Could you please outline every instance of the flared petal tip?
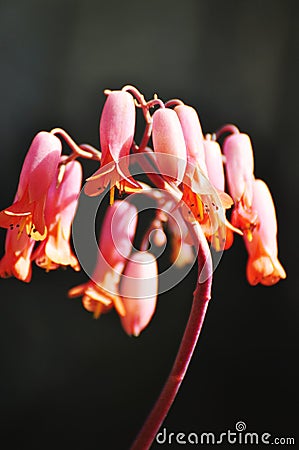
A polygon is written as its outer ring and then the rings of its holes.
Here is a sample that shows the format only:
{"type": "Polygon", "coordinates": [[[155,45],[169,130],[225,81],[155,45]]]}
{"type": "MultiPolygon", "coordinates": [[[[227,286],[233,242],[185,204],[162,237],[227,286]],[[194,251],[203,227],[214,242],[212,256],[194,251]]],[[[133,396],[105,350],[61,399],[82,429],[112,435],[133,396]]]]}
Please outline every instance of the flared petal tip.
{"type": "Polygon", "coordinates": [[[250,285],[255,286],[260,283],[265,286],[271,286],[276,284],[282,279],[286,279],[286,273],[284,269],[278,260],[273,261],[273,259],[268,256],[261,256],[255,259],[251,258],[250,257],[247,264],[247,268],[246,272],[248,281],[250,285]]]}

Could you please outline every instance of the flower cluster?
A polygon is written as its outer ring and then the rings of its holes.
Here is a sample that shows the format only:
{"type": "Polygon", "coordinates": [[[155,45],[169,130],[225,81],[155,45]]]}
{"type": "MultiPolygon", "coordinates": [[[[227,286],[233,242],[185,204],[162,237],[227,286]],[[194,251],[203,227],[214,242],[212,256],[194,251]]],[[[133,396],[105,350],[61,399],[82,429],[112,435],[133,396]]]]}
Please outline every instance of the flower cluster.
{"type": "Polygon", "coordinates": [[[135,87],[126,86],[120,90],[104,91],[107,96],[100,119],[100,151],[87,144],[77,145],[66,132],[58,128],[49,132],[41,131],[34,137],[24,161],[14,202],[0,212],[0,226],[7,229],[4,254],[0,262],[0,274],[2,278],[13,276],[28,283],[32,276],[32,263],[47,271],[70,265],[76,271],[80,270],[79,255],[75,256],[71,242],[71,229],[76,213],[82,185],[82,168],[78,158],[94,159],[100,166],[86,181],[83,192],[91,198],[109,192],[110,205],[107,209],[99,235],[98,256],[92,277],[85,283],[69,290],[69,297],[81,296],[84,307],[96,317],[114,307],[126,332],[137,336],[148,324],[155,311],[158,289],[158,271],[157,258],[148,248],[148,237],[153,233],[153,239],[158,248],[166,243],[166,234],[171,235],[172,263],[180,267],[192,262],[195,246],[190,229],[196,223],[215,250],[221,252],[231,247],[236,233],[242,236],[248,253],[247,278],[251,285],[261,284],[270,286],[287,276],[278,259],[276,214],[270,191],[264,181],[255,178],[252,146],[249,136],[232,125],[225,125],[217,133],[203,135],[198,115],[195,109],[176,99],[165,103],[156,96],[148,102],[135,87]],[[131,198],[132,194],[149,196],[156,202],[155,217],[149,226],[139,249],[133,247],[138,219],[138,211],[131,198]],[[139,146],[135,140],[136,110],[142,111],[145,123],[145,130],[139,146]],[[136,178],[132,170],[135,161],[141,166],[145,179],[136,178]],[[62,155],[62,137],[73,151],[69,156],[62,155]],[[221,146],[218,141],[223,134],[229,134],[222,139],[221,146]],[[165,213],[165,204],[171,205],[165,213]]]}

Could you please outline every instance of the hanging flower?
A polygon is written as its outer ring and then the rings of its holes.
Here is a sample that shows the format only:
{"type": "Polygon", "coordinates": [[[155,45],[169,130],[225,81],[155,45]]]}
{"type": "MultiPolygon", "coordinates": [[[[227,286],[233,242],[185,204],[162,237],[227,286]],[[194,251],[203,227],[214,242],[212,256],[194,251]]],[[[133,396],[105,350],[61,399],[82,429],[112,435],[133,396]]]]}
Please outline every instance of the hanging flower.
{"type": "Polygon", "coordinates": [[[246,234],[249,241],[252,236],[252,232],[258,223],[256,211],[252,207],[252,202],[254,173],[254,163],[252,146],[249,136],[246,134],[237,132],[232,134],[225,139],[223,145],[223,151],[225,156],[226,162],[225,166],[229,192],[235,202],[235,206],[231,218],[232,224],[246,234]]]}
{"type": "Polygon", "coordinates": [[[225,247],[226,237],[226,232],[225,217],[223,209],[231,206],[232,202],[231,198],[223,192],[222,197],[209,180],[205,158],[204,140],[200,123],[196,110],[190,106],[184,105],[177,105],[174,110],[179,118],[186,146],[187,156],[187,165],[182,186],[183,192],[182,200],[188,207],[190,212],[188,220],[197,220],[204,228],[205,234],[211,241],[216,250],[220,250],[225,247]]]}
{"type": "Polygon", "coordinates": [[[119,292],[126,312],[124,316],[121,316],[121,322],[123,327],[127,334],[131,335],[138,336],[141,332],[149,323],[155,311],[158,291],[158,271],[157,262],[154,256],[148,252],[136,252],[131,255],[121,278],[119,292]]]}
{"type": "Polygon", "coordinates": [[[115,185],[122,193],[128,187],[133,189],[140,188],[139,184],[131,177],[128,167],[129,162],[128,158],[133,141],[135,129],[135,105],[133,97],[129,92],[123,91],[113,91],[109,93],[103,109],[100,121],[100,138],[102,154],[101,167],[94,175],[87,179],[85,187],[85,193],[90,196],[96,196],[103,192],[110,183],[110,205],[114,200],[114,193],[115,185]]]}
{"type": "Polygon", "coordinates": [[[127,260],[132,250],[132,242],[135,234],[137,223],[137,211],[136,207],[125,201],[115,201],[113,205],[107,210],[103,223],[99,239],[99,251],[96,266],[91,279],[86,283],[75,287],[70,290],[68,294],[70,298],[83,296],[82,302],[86,309],[94,313],[94,317],[98,317],[102,312],[106,312],[114,306],[120,316],[124,316],[126,313],[124,305],[119,294],[119,282],[127,260]]]}
{"type": "Polygon", "coordinates": [[[255,285],[259,283],[269,286],[275,284],[281,279],[286,278],[286,274],[278,259],[277,234],[277,223],[275,209],[271,194],[266,184],[262,180],[258,179],[253,181],[253,194],[252,207],[256,210],[259,220],[259,226],[254,229],[252,233],[252,238],[248,240],[248,235],[244,235],[244,239],[249,256],[247,267],[247,279],[251,285],[255,285]]]}
{"type": "Polygon", "coordinates": [[[45,204],[49,188],[56,175],[58,165],[62,147],[59,139],[50,133],[42,131],[35,136],[32,142],[24,161],[20,176],[14,203],[9,207],[0,212],[0,226],[6,228],[11,228],[18,227],[18,231],[19,237],[23,232],[36,241],[45,239],[47,232],[44,214],[45,204]]]}
{"type": "MultiPolygon", "coordinates": [[[[32,258],[40,268],[45,268],[47,271],[56,269],[60,266],[70,266],[77,271],[81,269],[77,259],[73,253],[70,245],[71,227],[75,215],[82,182],[82,169],[81,164],[77,161],[72,161],[66,164],[63,179],[57,187],[57,178],[54,179],[48,193],[45,210],[46,225],[48,230],[47,238],[39,245],[32,258]]],[[[61,157],[61,163],[63,163],[65,157],[61,157]]]]}
{"type": "Polygon", "coordinates": [[[160,171],[164,178],[176,184],[180,184],[182,182],[186,168],[187,160],[187,152],[183,132],[177,115],[172,109],[166,108],[160,108],[154,112],[152,118],[153,122],[152,133],[153,146],[155,154],[155,159],[160,171]]]}
{"type": "MultiPolygon", "coordinates": [[[[217,141],[211,139],[211,135],[207,135],[204,141],[205,161],[209,180],[215,188],[221,200],[223,206],[226,210],[231,207],[233,203],[232,198],[225,193],[225,179],[221,149],[217,141]]],[[[233,233],[235,232],[242,235],[242,231],[235,227],[225,218],[225,229],[221,225],[220,228],[214,235],[214,242],[222,249],[227,249],[231,247],[234,238],[233,233]],[[225,230],[225,240],[221,245],[221,233],[225,230]]]]}
{"type": "Polygon", "coordinates": [[[181,104],[175,107],[174,109],[179,119],[182,129],[186,146],[187,152],[187,157],[188,161],[194,166],[199,165],[200,169],[206,176],[208,175],[207,170],[205,159],[205,154],[203,142],[204,139],[201,126],[198,115],[196,111],[193,107],[187,105],[181,104]]]}

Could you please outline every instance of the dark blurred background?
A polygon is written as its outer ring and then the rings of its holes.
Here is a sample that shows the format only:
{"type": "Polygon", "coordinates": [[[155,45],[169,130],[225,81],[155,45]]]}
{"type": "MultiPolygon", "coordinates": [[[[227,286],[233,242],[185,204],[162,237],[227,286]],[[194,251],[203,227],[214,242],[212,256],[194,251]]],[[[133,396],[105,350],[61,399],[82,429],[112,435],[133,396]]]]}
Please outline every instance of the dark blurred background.
{"type": "MultiPolygon", "coordinates": [[[[298,221],[298,2],[288,0],[243,1],[171,0],[145,2],[135,1],[2,1],[0,5],[1,188],[0,209],[6,207],[13,199],[22,162],[34,134],[58,126],[67,130],[77,141],[99,145],[98,130],[99,117],[104,101],[103,89],[135,84],[149,99],[156,91],[163,100],[178,97],[197,108],[205,132],[213,131],[224,123],[232,122],[251,135],[255,150],[256,174],[268,183],[274,197],[278,216],[280,258],[289,277],[274,287],[249,287],[245,277],[246,255],[241,239],[236,238],[234,247],[224,255],[214,277],[213,296],[200,340],[184,383],[164,425],[171,432],[225,432],[242,419],[250,432],[270,432],[273,436],[295,436],[298,429],[298,276],[297,271],[298,221]]],[[[14,444],[30,448],[127,449],[153,404],[171,368],[189,312],[196,278],[196,269],[172,291],[160,296],[156,314],[149,327],[136,339],[125,336],[114,311],[97,321],[82,308],[80,300],[70,300],[65,296],[68,288],[86,280],[85,273],[75,273],[70,269],[47,274],[34,267],[32,284],[27,285],[15,279],[1,280],[0,327],[1,371],[0,393],[1,415],[0,435],[2,442],[8,436],[6,448],[13,448],[14,444]]],[[[95,168],[90,163],[83,165],[88,176],[95,168]]],[[[1,230],[1,244],[5,236],[1,230]]]]}

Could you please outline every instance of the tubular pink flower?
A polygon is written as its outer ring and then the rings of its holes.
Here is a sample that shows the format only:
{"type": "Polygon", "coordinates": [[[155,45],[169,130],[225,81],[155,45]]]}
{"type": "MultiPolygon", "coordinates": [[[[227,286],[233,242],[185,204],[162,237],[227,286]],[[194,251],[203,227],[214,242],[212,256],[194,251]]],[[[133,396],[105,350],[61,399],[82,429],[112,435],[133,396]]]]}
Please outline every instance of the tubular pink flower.
{"type": "MultiPolygon", "coordinates": [[[[224,172],[222,155],[220,147],[217,141],[210,139],[205,139],[203,143],[204,144],[205,158],[208,176],[209,180],[215,188],[221,200],[222,204],[226,209],[230,208],[233,202],[230,196],[225,193],[225,179],[224,172]]],[[[234,238],[233,233],[234,232],[242,235],[242,233],[239,229],[235,227],[226,219],[225,221],[226,231],[226,236],[225,243],[222,249],[227,249],[231,247],[234,238]]]]}
{"type": "Polygon", "coordinates": [[[56,175],[58,165],[62,147],[59,139],[50,133],[42,131],[35,136],[28,151],[24,161],[20,176],[16,195],[14,203],[9,207],[0,212],[0,227],[9,228],[19,225],[19,235],[24,231],[35,240],[43,240],[46,236],[47,232],[45,224],[44,210],[47,194],[51,184],[56,175]]]}
{"type": "Polygon", "coordinates": [[[187,163],[182,186],[183,194],[182,201],[188,206],[191,221],[194,217],[201,225],[205,227],[205,234],[210,239],[217,250],[221,250],[224,247],[226,239],[224,214],[222,212],[223,207],[230,207],[232,203],[231,198],[224,193],[218,193],[214,186],[209,181],[207,175],[207,169],[205,161],[205,153],[201,128],[197,113],[193,108],[185,105],[178,105],[174,110],[178,117],[182,129],[187,152],[187,163]]]}
{"type": "Polygon", "coordinates": [[[145,252],[137,252],[132,254],[127,264],[121,279],[119,292],[123,302],[126,313],[121,319],[122,326],[127,334],[131,335],[138,336],[149,323],[154,313],[156,306],[158,286],[158,270],[156,258],[151,253],[145,252]]]}
{"type": "Polygon", "coordinates": [[[102,156],[101,163],[101,167],[94,175],[87,179],[85,187],[85,193],[90,196],[95,196],[100,194],[110,183],[111,193],[111,204],[113,203],[114,195],[114,185],[122,192],[127,186],[131,188],[139,188],[139,184],[131,178],[128,168],[128,158],[133,141],[135,129],[135,106],[133,97],[129,92],[123,91],[113,91],[109,93],[103,109],[100,121],[100,137],[102,156]]]}
{"type": "Polygon", "coordinates": [[[253,201],[252,206],[257,212],[260,224],[257,228],[253,230],[251,242],[245,235],[244,239],[249,256],[247,267],[247,279],[251,285],[255,285],[259,283],[269,286],[275,284],[281,279],[286,278],[286,274],[278,259],[277,234],[277,223],[275,209],[271,194],[266,184],[262,180],[258,179],[253,182],[253,201]]]}
{"type": "Polygon", "coordinates": [[[252,145],[248,135],[243,133],[236,133],[228,136],[224,141],[223,146],[223,150],[226,160],[226,170],[229,192],[233,199],[236,203],[240,202],[249,209],[252,204],[252,190],[254,165],[252,145]]]}
{"type": "Polygon", "coordinates": [[[204,151],[205,155],[205,159],[207,170],[207,174],[210,181],[218,191],[225,192],[225,180],[221,149],[217,141],[210,139],[205,139],[203,142],[204,151]]]}
{"type": "Polygon", "coordinates": [[[152,137],[154,150],[156,154],[156,160],[160,171],[164,178],[178,184],[182,182],[186,167],[187,161],[187,150],[181,125],[177,115],[174,110],[166,108],[162,108],[155,111],[152,117],[153,122],[152,131],[152,137]]]}
{"type": "Polygon", "coordinates": [[[199,166],[205,175],[207,175],[207,170],[205,160],[205,155],[203,143],[204,139],[201,126],[198,115],[196,111],[193,107],[186,105],[177,105],[174,109],[179,119],[182,129],[185,141],[187,152],[187,156],[188,160],[193,164],[199,164],[199,166]]]}
{"type": "Polygon", "coordinates": [[[94,312],[94,317],[98,317],[103,312],[107,312],[113,305],[120,316],[125,316],[125,309],[122,301],[119,295],[119,282],[127,260],[132,250],[132,242],[135,234],[137,223],[137,210],[135,206],[125,201],[115,201],[113,205],[109,207],[105,215],[99,238],[99,251],[96,266],[91,280],[84,284],[75,287],[70,290],[68,294],[70,298],[81,296],[84,307],[89,311],[94,312]]]}
{"type": "MultiPolygon", "coordinates": [[[[66,164],[62,182],[57,187],[57,181],[54,179],[48,193],[45,210],[46,225],[48,230],[47,237],[39,246],[32,258],[38,266],[46,269],[47,271],[56,269],[60,266],[70,266],[77,271],[81,269],[77,259],[73,253],[70,244],[71,227],[77,209],[77,205],[82,183],[82,169],[81,164],[77,161],[72,161],[66,164]]],[[[61,162],[65,161],[65,157],[61,157],[61,162]]]]}
{"type": "Polygon", "coordinates": [[[253,151],[250,139],[248,135],[243,133],[233,133],[224,140],[223,146],[223,150],[226,160],[226,173],[228,184],[229,192],[235,202],[235,206],[231,218],[232,224],[246,234],[249,241],[252,237],[252,232],[258,224],[256,212],[252,206],[253,191],[254,169],[253,151]]]}

